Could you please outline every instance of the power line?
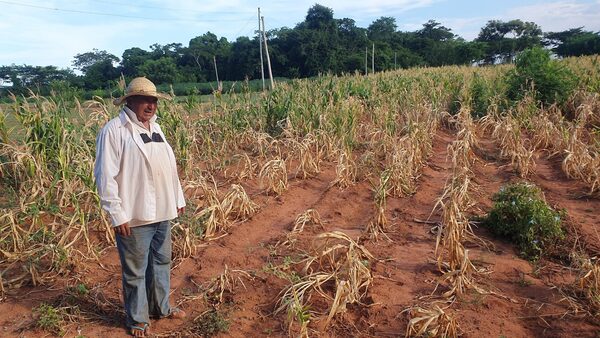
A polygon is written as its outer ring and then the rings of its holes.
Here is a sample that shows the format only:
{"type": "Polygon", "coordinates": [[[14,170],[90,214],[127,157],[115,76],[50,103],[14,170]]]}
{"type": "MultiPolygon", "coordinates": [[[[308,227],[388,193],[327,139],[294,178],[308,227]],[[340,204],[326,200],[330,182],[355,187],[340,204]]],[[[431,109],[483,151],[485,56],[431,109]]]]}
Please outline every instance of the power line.
{"type": "MultiPolygon", "coordinates": [[[[148,17],[138,16],[119,14],[100,12],[77,10],[43,6],[30,4],[20,3],[13,2],[0,0],[0,4],[1,3],[18,6],[33,8],[63,12],[94,15],[105,16],[128,18],[148,20],[156,21],[158,19],[155,17],[148,17]]],[[[182,19],[161,18],[160,20],[167,21],[190,22],[200,23],[201,22],[241,22],[245,20],[237,19],[204,19],[200,20],[182,19]]]]}
{"type": "MultiPolygon", "coordinates": [[[[202,11],[186,9],[182,8],[166,7],[155,6],[149,5],[142,5],[126,4],[114,1],[100,0],[93,0],[94,2],[101,3],[110,4],[119,6],[126,7],[141,9],[148,9],[148,8],[165,10],[178,11],[189,13],[192,12],[203,13],[207,13],[206,11],[202,11]]],[[[208,14],[248,14],[254,12],[246,11],[227,11],[217,12],[213,11],[208,14]]]]}
{"type": "Polygon", "coordinates": [[[236,34],[235,33],[236,38],[239,37],[241,32],[245,29],[252,20],[254,20],[254,14],[249,18],[244,25],[240,28],[236,34]]]}

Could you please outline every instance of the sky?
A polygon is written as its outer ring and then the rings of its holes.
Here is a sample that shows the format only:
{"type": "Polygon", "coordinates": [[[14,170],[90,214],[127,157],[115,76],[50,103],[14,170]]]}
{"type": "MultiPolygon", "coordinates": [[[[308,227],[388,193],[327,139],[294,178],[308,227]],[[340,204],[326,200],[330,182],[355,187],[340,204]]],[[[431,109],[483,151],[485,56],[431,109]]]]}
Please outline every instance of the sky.
{"type": "Polygon", "coordinates": [[[335,18],[350,18],[355,20],[357,26],[366,28],[375,20],[383,16],[395,18],[400,31],[416,31],[428,20],[435,20],[466,40],[473,40],[487,21],[520,19],[537,23],[544,32],[564,30],[583,26],[585,30],[600,32],[600,0],[551,0],[545,1],[527,0],[477,1],[455,0],[326,0],[316,1],[294,0],[248,1],[236,0],[220,1],[180,0],[176,1],[158,0],[0,0],[0,65],[23,64],[38,66],[54,65],[60,68],[72,67],[73,56],[95,49],[105,50],[119,57],[128,48],[137,47],[147,50],[153,44],[180,43],[186,47],[190,40],[209,31],[232,42],[239,36],[253,36],[258,26],[257,7],[261,8],[267,30],[286,26],[291,28],[303,21],[309,8],[318,3],[333,10],[335,18]]]}

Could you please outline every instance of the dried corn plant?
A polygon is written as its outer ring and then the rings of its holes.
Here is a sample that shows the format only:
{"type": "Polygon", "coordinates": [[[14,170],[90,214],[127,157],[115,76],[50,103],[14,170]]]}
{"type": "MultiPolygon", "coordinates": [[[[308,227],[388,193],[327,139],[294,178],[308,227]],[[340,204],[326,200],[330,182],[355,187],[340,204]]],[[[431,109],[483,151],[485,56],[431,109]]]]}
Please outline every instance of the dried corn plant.
{"type": "Polygon", "coordinates": [[[579,288],[584,294],[586,298],[589,302],[591,307],[592,312],[595,316],[600,317],[600,263],[596,260],[594,263],[591,259],[586,261],[585,261],[581,268],[582,274],[578,279],[579,288]]]}
{"type": "Polygon", "coordinates": [[[336,166],[336,177],[330,186],[338,186],[343,189],[347,188],[355,183],[357,174],[357,167],[355,163],[352,158],[352,152],[348,149],[343,150],[345,151],[340,152],[338,160],[336,166]]]}
{"type": "Polygon", "coordinates": [[[94,138],[98,127],[91,122],[98,114],[86,114],[77,100],[74,106],[68,106],[62,99],[55,97],[45,98],[32,93],[27,97],[17,98],[13,96],[12,110],[18,127],[18,135],[11,134],[15,129],[3,129],[8,133],[0,147],[0,177],[3,187],[8,187],[2,193],[14,192],[15,203],[4,212],[0,226],[0,237],[4,239],[1,247],[3,257],[3,283],[9,288],[17,288],[28,283],[39,285],[53,281],[58,275],[68,272],[71,264],[85,257],[97,258],[97,253],[90,241],[88,230],[94,227],[104,232],[107,244],[114,241],[112,229],[101,212],[92,172],[94,160],[94,150],[89,140],[94,138]],[[81,125],[74,125],[74,119],[81,119],[81,125]],[[68,117],[67,110],[74,116],[68,117]]]}
{"type": "MultiPolygon", "coordinates": [[[[209,185],[206,180],[201,180],[192,184],[188,184],[186,187],[197,192],[196,187],[200,187],[203,192],[205,203],[197,205],[188,222],[188,227],[193,230],[183,229],[185,242],[189,242],[194,243],[193,238],[200,236],[206,239],[214,239],[218,233],[225,233],[231,225],[231,221],[244,221],[258,210],[258,206],[250,199],[241,185],[232,185],[228,193],[221,200],[215,183],[209,185]]],[[[188,248],[182,252],[189,253],[188,248]]]]}
{"type": "Polygon", "coordinates": [[[477,127],[475,124],[471,115],[470,106],[466,105],[461,108],[459,112],[456,116],[457,118],[457,122],[458,130],[456,139],[465,143],[471,149],[477,147],[478,143],[476,129],[477,131],[477,127]]]}
{"type": "Polygon", "coordinates": [[[208,174],[200,174],[197,178],[188,180],[185,183],[183,188],[184,192],[189,198],[193,200],[202,198],[206,203],[210,204],[214,204],[219,201],[218,194],[218,190],[216,181],[212,175],[208,174]]]}
{"type": "Polygon", "coordinates": [[[391,241],[385,232],[387,231],[388,223],[385,212],[387,197],[390,192],[390,179],[393,172],[387,171],[382,172],[378,183],[373,187],[374,199],[374,204],[376,211],[376,216],[367,224],[366,231],[369,238],[376,240],[381,236],[390,241],[391,241]]]}
{"type": "Polygon", "coordinates": [[[217,203],[218,204],[213,204],[203,209],[199,208],[196,209],[192,220],[193,223],[202,223],[204,226],[204,239],[213,239],[217,233],[226,232],[231,224],[227,217],[226,212],[221,204],[217,203]]]}
{"type": "Polygon", "coordinates": [[[284,160],[277,158],[269,161],[264,164],[260,171],[259,176],[260,181],[262,186],[266,188],[267,192],[272,192],[279,196],[282,193],[287,189],[288,183],[286,164],[284,160]]]}
{"type": "Polygon", "coordinates": [[[461,332],[455,318],[448,313],[448,307],[440,307],[438,304],[434,303],[427,306],[415,306],[408,309],[409,321],[406,332],[405,337],[433,337],[437,338],[458,337],[461,332]]]}
{"type": "Polygon", "coordinates": [[[527,147],[526,140],[523,136],[519,122],[509,113],[496,123],[497,124],[491,136],[499,143],[501,152],[500,153],[501,157],[510,159],[512,166],[520,177],[524,178],[533,173],[535,166],[533,155],[534,150],[527,147]]]}
{"type": "Polygon", "coordinates": [[[397,143],[396,136],[385,131],[381,129],[375,129],[371,124],[366,124],[362,126],[365,130],[361,134],[365,134],[365,138],[364,142],[367,143],[368,147],[373,153],[378,158],[384,158],[397,147],[396,144],[397,143]]]}
{"type": "Polygon", "coordinates": [[[242,270],[235,270],[237,269],[230,270],[226,264],[225,267],[224,272],[211,280],[205,288],[204,295],[214,304],[222,304],[224,301],[224,293],[234,294],[236,289],[241,285],[245,290],[246,288],[243,280],[254,280],[254,277],[249,272],[242,270]]]}
{"type": "MultiPolygon", "coordinates": [[[[476,285],[474,277],[482,272],[473,265],[468,257],[468,253],[463,244],[466,240],[475,241],[480,241],[471,229],[466,212],[474,203],[470,197],[473,172],[469,169],[473,163],[473,155],[471,147],[477,141],[472,133],[463,129],[457,133],[458,139],[448,146],[448,153],[452,163],[452,174],[447,183],[442,194],[435,205],[434,210],[440,205],[442,209],[442,216],[440,224],[437,229],[435,252],[436,252],[438,269],[443,273],[442,279],[450,284],[450,289],[442,295],[452,301],[453,301],[467,289],[474,289],[479,292],[485,292],[476,285]]],[[[473,128],[468,124],[462,124],[467,128],[473,128]]]]}
{"type": "Polygon", "coordinates": [[[566,148],[566,144],[568,141],[568,134],[564,120],[562,117],[562,113],[557,107],[553,105],[546,110],[542,110],[530,119],[531,129],[533,132],[533,143],[535,149],[548,150],[549,152],[549,156],[553,156],[562,152],[566,148]]]}
{"type": "Polygon", "coordinates": [[[192,257],[197,251],[198,244],[196,242],[197,238],[201,237],[194,233],[194,228],[183,224],[179,222],[172,223],[173,249],[173,255],[176,260],[186,258],[192,257]]]}
{"type": "Polygon", "coordinates": [[[337,158],[339,153],[339,149],[336,145],[341,142],[335,138],[335,136],[322,129],[318,129],[313,132],[317,143],[314,148],[318,148],[318,150],[322,160],[333,161],[337,158]]]}
{"type": "Polygon", "coordinates": [[[312,318],[324,315],[311,310],[310,303],[314,293],[319,293],[322,285],[334,279],[334,273],[319,272],[303,277],[301,281],[293,284],[288,287],[281,292],[274,313],[277,314],[283,312],[287,313],[288,325],[288,335],[291,337],[308,337],[309,330],[308,326],[312,318]],[[297,333],[293,330],[295,322],[300,326],[297,333]]]}
{"type": "Polygon", "coordinates": [[[587,255],[572,254],[575,268],[578,272],[578,276],[573,285],[573,297],[570,303],[576,310],[576,312],[584,312],[599,319],[600,319],[600,262],[597,256],[589,258],[587,255]]]}
{"type": "Polygon", "coordinates": [[[303,272],[309,272],[316,268],[319,271],[332,271],[336,281],[336,292],[327,319],[327,323],[332,319],[335,314],[346,311],[346,304],[359,303],[366,294],[367,290],[373,279],[367,263],[375,259],[373,255],[364,247],[360,245],[344,233],[337,231],[321,234],[315,240],[319,242],[316,248],[314,256],[308,258],[303,272]]]}
{"type": "Polygon", "coordinates": [[[244,189],[241,185],[233,184],[230,189],[230,191],[226,194],[221,203],[221,206],[224,211],[226,217],[230,219],[232,215],[235,220],[246,220],[258,210],[258,205],[251,200],[246,193],[244,189]]]}
{"type": "Polygon", "coordinates": [[[309,209],[302,213],[297,216],[292,229],[286,236],[286,240],[277,244],[277,246],[289,246],[294,244],[297,240],[299,234],[303,232],[306,226],[317,228],[324,229],[323,223],[319,214],[317,210],[313,209],[309,209]]]}
{"type": "Polygon", "coordinates": [[[296,177],[300,176],[304,179],[314,176],[320,172],[320,163],[322,160],[323,154],[319,146],[318,140],[311,134],[308,134],[299,142],[292,139],[290,145],[292,149],[293,157],[298,159],[298,166],[294,175],[296,177]]]}
{"type": "Polygon", "coordinates": [[[600,153],[582,141],[585,133],[585,127],[588,117],[592,114],[589,107],[583,107],[577,121],[569,130],[569,139],[564,150],[565,157],[562,163],[562,168],[566,175],[571,178],[582,180],[590,186],[590,194],[600,194],[600,153]]]}
{"type": "Polygon", "coordinates": [[[309,209],[297,216],[291,234],[298,234],[304,231],[305,226],[308,225],[316,227],[323,229],[323,222],[321,219],[320,215],[317,210],[313,209],[309,209]]]}
{"type": "Polygon", "coordinates": [[[590,186],[589,195],[598,194],[600,190],[600,155],[592,145],[588,145],[585,141],[588,137],[589,132],[586,127],[590,118],[594,113],[591,104],[582,104],[577,108],[576,113],[577,119],[572,123],[566,122],[558,108],[554,106],[535,115],[530,120],[534,143],[536,148],[548,149],[550,157],[559,154],[563,154],[562,169],[567,177],[583,181],[590,186]]]}
{"type": "Polygon", "coordinates": [[[402,146],[407,143],[406,142],[399,141],[400,146],[394,148],[391,154],[390,164],[386,166],[389,178],[390,195],[396,197],[402,197],[410,195],[416,192],[416,182],[419,176],[418,172],[415,172],[416,166],[413,164],[418,161],[414,159],[414,154],[409,151],[411,150],[402,146]]]}
{"type": "Polygon", "coordinates": [[[342,232],[322,233],[317,236],[313,253],[306,259],[303,271],[304,277],[287,287],[281,292],[275,313],[286,311],[290,319],[305,318],[304,322],[298,320],[301,325],[300,334],[307,333],[307,326],[311,316],[326,316],[325,321],[326,325],[339,313],[345,312],[348,304],[358,303],[360,304],[373,280],[372,275],[368,266],[369,262],[375,259],[369,251],[342,232]],[[328,311],[324,313],[306,312],[311,306],[311,298],[317,295],[326,299],[331,303],[328,311]],[[328,292],[323,288],[327,282],[334,282],[334,295],[328,292]]]}
{"type": "Polygon", "coordinates": [[[233,155],[233,161],[236,163],[232,166],[227,168],[224,172],[226,177],[232,177],[238,179],[236,180],[252,179],[256,176],[257,164],[256,162],[253,162],[247,153],[233,155]]]}

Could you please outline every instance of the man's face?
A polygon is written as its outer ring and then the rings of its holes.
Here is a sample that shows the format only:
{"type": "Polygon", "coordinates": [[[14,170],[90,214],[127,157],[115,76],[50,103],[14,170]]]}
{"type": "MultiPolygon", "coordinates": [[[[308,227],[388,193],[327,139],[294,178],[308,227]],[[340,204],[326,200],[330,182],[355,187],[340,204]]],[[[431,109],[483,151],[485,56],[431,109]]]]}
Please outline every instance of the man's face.
{"type": "Polygon", "coordinates": [[[144,96],[132,96],[127,99],[127,106],[135,113],[137,117],[140,122],[144,123],[148,121],[155,115],[157,107],[157,103],[158,99],[154,97],[144,96]]]}

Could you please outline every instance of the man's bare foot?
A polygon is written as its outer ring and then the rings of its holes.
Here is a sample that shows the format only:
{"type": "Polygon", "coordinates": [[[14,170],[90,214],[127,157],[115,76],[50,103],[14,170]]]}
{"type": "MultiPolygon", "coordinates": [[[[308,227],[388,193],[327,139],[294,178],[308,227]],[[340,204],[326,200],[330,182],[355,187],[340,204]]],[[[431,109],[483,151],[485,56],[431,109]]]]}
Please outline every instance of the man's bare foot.
{"type": "Polygon", "coordinates": [[[133,325],[130,328],[130,334],[135,337],[146,337],[146,336],[149,332],[149,325],[146,323],[141,323],[133,325]]]}

